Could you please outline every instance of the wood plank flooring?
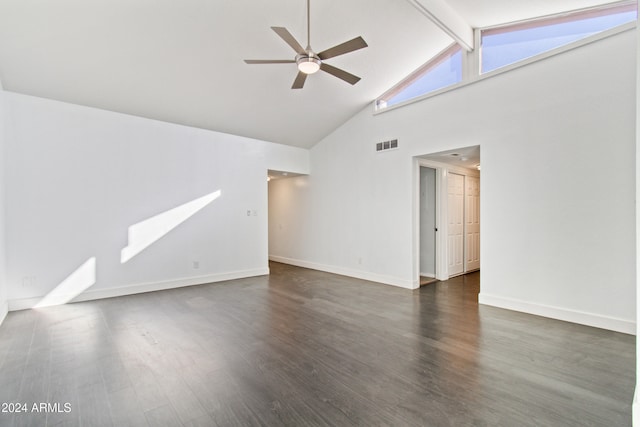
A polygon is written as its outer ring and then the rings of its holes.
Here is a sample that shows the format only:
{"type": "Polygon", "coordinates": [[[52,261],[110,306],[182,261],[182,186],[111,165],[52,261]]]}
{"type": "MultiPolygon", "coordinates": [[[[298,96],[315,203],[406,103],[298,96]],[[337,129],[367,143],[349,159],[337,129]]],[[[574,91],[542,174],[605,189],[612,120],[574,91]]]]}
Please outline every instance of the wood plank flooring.
{"type": "Polygon", "coordinates": [[[0,426],[499,426],[630,426],[634,379],[635,338],[627,335],[478,305],[479,273],[434,283],[414,291],[273,263],[270,276],[10,313],[0,329],[0,403],[27,403],[27,413],[0,413],[0,426]],[[32,403],[69,405],[71,410],[32,412],[32,403]]]}

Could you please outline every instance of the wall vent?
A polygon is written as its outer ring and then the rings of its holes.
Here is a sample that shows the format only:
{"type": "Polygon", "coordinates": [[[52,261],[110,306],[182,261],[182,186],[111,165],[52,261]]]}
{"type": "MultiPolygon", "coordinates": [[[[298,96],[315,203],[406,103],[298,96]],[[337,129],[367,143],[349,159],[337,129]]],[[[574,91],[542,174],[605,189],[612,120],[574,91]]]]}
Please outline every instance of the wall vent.
{"type": "Polygon", "coordinates": [[[378,152],[387,150],[392,149],[397,149],[398,147],[398,140],[397,139],[376,143],[376,151],[379,151],[378,152]]]}

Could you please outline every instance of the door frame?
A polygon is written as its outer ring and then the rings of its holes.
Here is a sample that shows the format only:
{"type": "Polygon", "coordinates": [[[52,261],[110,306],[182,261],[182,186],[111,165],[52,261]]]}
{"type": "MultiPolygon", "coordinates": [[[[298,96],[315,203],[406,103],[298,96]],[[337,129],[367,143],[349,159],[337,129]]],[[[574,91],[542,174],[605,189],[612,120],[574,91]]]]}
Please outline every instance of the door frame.
{"type": "MultiPolygon", "coordinates": [[[[437,280],[449,280],[449,275],[447,261],[447,244],[448,227],[447,223],[448,213],[448,191],[448,176],[449,172],[469,176],[480,177],[480,172],[418,157],[414,157],[413,168],[413,212],[412,217],[413,231],[412,235],[413,247],[412,255],[413,261],[413,278],[414,288],[418,288],[420,280],[420,167],[427,167],[436,170],[436,229],[436,260],[435,264],[437,280]]],[[[466,265],[466,249],[465,251],[465,267],[466,265]]]]}

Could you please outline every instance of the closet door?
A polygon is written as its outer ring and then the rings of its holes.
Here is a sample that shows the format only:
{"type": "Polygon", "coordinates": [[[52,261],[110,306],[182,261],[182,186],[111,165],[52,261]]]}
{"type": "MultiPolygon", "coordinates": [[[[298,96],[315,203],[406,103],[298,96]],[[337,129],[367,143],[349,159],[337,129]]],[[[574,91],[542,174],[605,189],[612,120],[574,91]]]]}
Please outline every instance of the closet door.
{"type": "Polygon", "coordinates": [[[465,225],[465,260],[466,262],[464,270],[466,272],[476,270],[480,268],[480,181],[478,177],[467,176],[465,180],[466,184],[465,225]]]}
{"type": "Polygon", "coordinates": [[[465,202],[465,176],[453,173],[448,173],[448,210],[447,214],[448,218],[448,273],[450,277],[463,274],[465,265],[464,258],[464,232],[465,224],[464,220],[465,202]]]}

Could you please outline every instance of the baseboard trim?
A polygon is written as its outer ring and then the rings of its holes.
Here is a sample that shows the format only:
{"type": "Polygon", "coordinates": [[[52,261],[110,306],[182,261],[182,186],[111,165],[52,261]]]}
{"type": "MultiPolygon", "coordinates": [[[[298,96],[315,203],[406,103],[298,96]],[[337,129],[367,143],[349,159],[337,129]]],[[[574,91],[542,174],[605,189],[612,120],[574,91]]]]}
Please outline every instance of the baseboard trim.
{"type": "Polygon", "coordinates": [[[270,255],[269,258],[272,261],[296,266],[345,276],[399,287],[407,289],[415,289],[419,288],[419,282],[416,282],[388,276],[371,273],[363,271],[328,265],[312,262],[302,260],[283,257],[274,255],[270,255]]]}
{"type": "MultiPolygon", "coordinates": [[[[69,302],[77,302],[94,300],[151,292],[205,284],[238,279],[260,276],[269,274],[269,268],[263,268],[261,269],[256,269],[222,273],[165,281],[144,283],[103,289],[87,290],[74,298],[69,302]]],[[[12,299],[8,301],[8,311],[14,311],[34,308],[45,296],[32,298],[12,299]]]]}
{"type": "Polygon", "coordinates": [[[632,335],[636,335],[636,323],[632,321],[564,308],[532,303],[520,300],[486,294],[481,292],[477,298],[480,304],[502,308],[555,319],[614,331],[632,335]]]}

